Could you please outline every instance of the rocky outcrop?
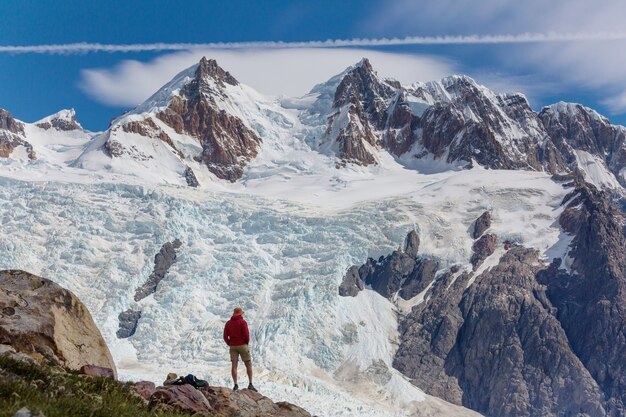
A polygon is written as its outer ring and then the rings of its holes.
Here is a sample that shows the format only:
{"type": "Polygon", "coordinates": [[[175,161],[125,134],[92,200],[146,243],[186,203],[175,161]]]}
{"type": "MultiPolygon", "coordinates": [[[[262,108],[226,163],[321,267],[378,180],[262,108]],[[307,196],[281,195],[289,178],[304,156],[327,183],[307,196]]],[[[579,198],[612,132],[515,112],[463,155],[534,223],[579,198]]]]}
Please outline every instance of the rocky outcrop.
{"type": "Polygon", "coordinates": [[[3,109],[0,109],[0,158],[8,158],[16,147],[21,146],[25,147],[29,159],[33,160],[37,159],[36,154],[32,146],[25,138],[25,134],[24,125],[20,122],[14,119],[13,115],[9,112],[3,109]]]}
{"type": "Polygon", "coordinates": [[[172,265],[176,262],[176,250],[181,247],[182,243],[180,240],[176,239],[174,241],[165,243],[160,250],[155,256],[154,261],[154,267],[153,271],[144,284],[136,290],[134,297],[135,301],[139,301],[155,292],[160,281],[162,281],[172,265]]]}
{"type": "Polygon", "coordinates": [[[4,130],[14,134],[23,135],[25,134],[24,129],[24,125],[20,122],[16,121],[11,113],[3,109],[0,109],[0,130],[4,130]]]}
{"type": "Polygon", "coordinates": [[[154,382],[148,381],[140,381],[133,384],[133,388],[138,395],[143,399],[148,400],[156,391],[156,386],[154,382]]]}
{"type": "Polygon", "coordinates": [[[620,171],[626,167],[626,128],[610,124],[608,120],[593,110],[578,104],[561,102],[543,108],[539,115],[553,143],[565,162],[572,170],[577,167],[575,150],[584,151],[597,156],[606,163],[608,168],[625,187],[626,185],[620,171]]]}
{"type": "Polygon", "coordinates": [[[420,240],[419,236],[415,230],[410,231],[405,240],[404,248],[404,252],[409,256],[415,258],[418,254],[420,244],[420,240]]]}
{"type": "Polygon", "coordinates": [[[476,270],[484,260],[495,252],[497,240],[497,236],[494,234],[483,234],[479,239],[475,241],[472,247],[473,254],[470,261],[473,266],[474,270],[476,270]]]}
{"type": "Polygon", "coordinates": [[[384,297],[391,298],[397,295],[408,300],[423,291],[434,278],[438,269],[438,261],[426,258],[417,258],[420,240],[416,231],[412,230],[406,237],[403,250],[394,251],[389,255],[378,259],[368,258],[365,264],[359,267],[351,266],[346,273],[339,288],[339,294],[343,296],[355,296],[367,285],[384,297]]]}
{"type": "Polygon", "coordinates": [[[354,297],[365,287],[363,279],[359,276],[359,269],[357,266],[353,266],[348,269],[339,287],[339,296],[350,296],[354,297]]]}
{"type": "Polygon", "coordinates": [[[252,417],[311,417],[311,414],[299,407],[286,402],[281,402],[275,403],[270,399],[257,392],[245,389],[237,391],[233,391],[229,389],[220,387],[208,387],[199,389],[206,397],[215,411],[221,415],[231,416],[252,417]]]}
{"type": "Polygon", "coordinates": [[[575,236],[569,254],[572,259],[572,274],[558,268],[559,259],[539,275],[539,280],[548,287],[547,297],[557,310],[557,316],[573,350],[602,390],[606,398],[607,414],[613,416],[626,415],[626,253],[625,214],[612,204],[610,196],[589,185],[579,182],[575,191],[566,198],[567,207],[561,216],[561,223],[575,236]]]}
{"type": "Polygon", "coordinates": [[[119,322],[119,328],[116,334],[118,338],[127,338],[132,336],[135,334],[138,324],[138,322],[141,317],[141,311],[137,311],[130,309],[119,314],[118,318],[119,322]]]}
{"type": "Polygon", "coordinates": [[[86,365],[94,365],[111,369],[115,375],[115,365],[108,349],[88,310],[70,291],[66,290],[49,280],[23,271],[0,271],[0,345],[9,345],[16,351],[27,355],[39,361],[46,361],[77,370],[86,365]]]}
{"type": "Polygon", "coordinates": [[[63,110],[55,114],[44,119],[36,124],[36,126],[45,130],[48,130],[53,128],[57,130],[62,131],[82,130],[82,126],[77,122],[75,112],[73,108],[68,110],[63,110]]]}
{"type": "Polygon", "coordinates": [[[93,365],[83,365],[79,370],[81,374],[94,377],[115,378],[115,374],[113,370],[114,369],[93,365]]]}
{"type": "MultiPolygon", "coordinates": [[[[400,343],[393,365],[428,393],[488,415],[509,416],[624,416],[624,398],[626,355],[626,315],[624,310],[626,303],[626,254],[623,250],[626,245],[623,213],[612,205],[609,195],[577,180],[577,190],[565,198],[567,206],[559,219],[563,229],[574,236],[569,255],[573,259],[571,273],[559,268],[561,260],[557,258],[549,267],[544,264],[535,250],[509,245],[497,265],[477,276],[473,273],[448,272],[437,277],[426,296],[428,301],[418,304],[400,323],[400,343]]],[[[479,241],[490,234],[483,234],[479,241]]]]}
{"type": "Polygon", "coordinates": [[[478,217],[474,224],[472,235],[473,239],[477,239],[482,236],[485,231],[491,227],[491,214],[489,211],[485,211],[482,215],[478,217]]]}
{"type": "Polygon", "coordinates": [[[152,407],[161,406],[160,409],[167,410],[163,405],[168,406],[168,408],[186,412],[190,414],[208,415],[213,409],[205,396],[198,390],[192,386],[188,385],[175,385],[157,388],[155,392],[149,397],[149,402],[152,407]]]}
{"type": "Polygon", "coordinates": [[[188,186],[195,188],[200,186],[198,185],[200,185],[192,168],[190,167],[186,167],[184,174],[186,181],[188,186]]]}
{"type": "Polygon", "coordinates": [[[150,405],[155,409],[166,411],[174,409],[196,415],[225,416],[252,417],[311,417],[311,415],[302,408],[286,402],[275,403],[269,398],[257,392],[245,389],[236,391],[221,387],[208,387],[197,389],[189,385],[172,385],[174,386],[159,387],[149,398],[150,405]]]}
{"type": "Polygon", "coordinates": [[[536,251],[515,246],[503,256],[499,264],[481,275],[466,290],[471,274],[463,274],[451,283],[449,274],[432,290],[430,303],[417,306],[401,324],[401,343],[393,364],[427,392],[488,415],[508,416],[561,415],[604,415],[602,392],[569,345],[567,337],[546,294],[546,288],[537,281],[536,274],[544,268],[536,251]]]}
{"type": "Polygon", "coordinates": [[[123,131],[129,133],[135,133],[147,137],[161,140],[168,145],[181,157],[184,155],[176,148],[171,138],[161,129],[160,129],[152,119],[149,118],[141,121],[131,121],[121,126],[123,131]]]}

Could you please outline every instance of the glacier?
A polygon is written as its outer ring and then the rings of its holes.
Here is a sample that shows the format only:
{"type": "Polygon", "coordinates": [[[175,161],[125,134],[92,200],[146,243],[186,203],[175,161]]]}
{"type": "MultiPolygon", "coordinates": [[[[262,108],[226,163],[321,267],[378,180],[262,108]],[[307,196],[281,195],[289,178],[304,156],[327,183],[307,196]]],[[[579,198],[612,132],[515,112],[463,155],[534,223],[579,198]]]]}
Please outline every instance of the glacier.
{"type": "Polygon", "coordinates": [[[23,269],[50,278],[73,291],[87,305],[111,349],[122,378],[161,381],[167,372],[196,373],[215,384],[230,385],[228,354],[220,333],[234,306],[243,306],[252,332],[251,344],[258,388],[276,400],[289,400],[320,416],[389,416],[420,415],[433,408],[449,415],[473,415],[470,411],[427,396],[391,366],[397,341],[397,319],[409,306],[388,300],[373,291],[364,291],[355,298],[338,296],[337,288],[347,268],[370,257],[376,258],[398,248],[408,231],[416,228],[422,240],[420,253],[439,259],[444,267],[457,265],[470,270],[472,222],[486,209],[493,211],[493,231],[502,239],[537,248],[551,256],[565,256],[568,242],[556,222],[567,189],[546,174],[528,171],[497,171],[480,168],[424,174],[389,164],[383,176],[380,167],[348,169],[340,173],[321,170],[317,176],[287,176],[288,166],[282,181],[266,176],[253,177],[227,191],[209,187],[197,190],[171,185],[144,184],[138,179],[121,182],[116,174],[100,174],[100,182],[69,172],[34,175],[26,181],[24,169],[36,172],[46,164],[13,160],[3,162],[0,192],[0,269],[23,269]],[[163,243],[177,238],[183,242],[177,261],[152,296],[135,303],[133,293],[152,272],[154,256],[163,243]],[[117,339],[118,314],[131,307],[143,311],[136,334],[128,339],[117,339]]]}

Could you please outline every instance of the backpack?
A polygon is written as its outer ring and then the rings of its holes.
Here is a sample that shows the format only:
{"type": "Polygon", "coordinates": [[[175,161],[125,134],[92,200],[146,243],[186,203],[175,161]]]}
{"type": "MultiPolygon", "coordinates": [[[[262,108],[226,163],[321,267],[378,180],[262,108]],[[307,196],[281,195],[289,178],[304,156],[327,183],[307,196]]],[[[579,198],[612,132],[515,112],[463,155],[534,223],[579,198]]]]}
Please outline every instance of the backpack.
{"type": "Polygon", "coordinates": [[[193,375],[189,374],[183,378],[180,378],[184,380],[184,383],[192,385],[195,388],[199,388],[208,386],[208,382],[197,378],[193,375]]]}

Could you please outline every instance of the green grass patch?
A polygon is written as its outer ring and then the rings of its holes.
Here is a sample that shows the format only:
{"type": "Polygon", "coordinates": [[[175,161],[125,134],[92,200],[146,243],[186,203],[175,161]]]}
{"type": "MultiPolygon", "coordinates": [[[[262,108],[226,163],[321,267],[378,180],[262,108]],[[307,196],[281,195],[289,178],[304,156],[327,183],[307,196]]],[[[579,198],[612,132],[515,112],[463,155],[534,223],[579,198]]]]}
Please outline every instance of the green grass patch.
{"type": "Polygon", "coordinates": [[[26,407],[32,411],[42,412],[46,417],[162,417],[170,417],[189,416],[189,414],[152,410],[134,393],[131,383],[122,383],[109,378],[89,377],[65,370],[44,365],[39,366],[26,363],[4,356],[0,356],[0,417],[12,417],[21,407],[26,407]]]}

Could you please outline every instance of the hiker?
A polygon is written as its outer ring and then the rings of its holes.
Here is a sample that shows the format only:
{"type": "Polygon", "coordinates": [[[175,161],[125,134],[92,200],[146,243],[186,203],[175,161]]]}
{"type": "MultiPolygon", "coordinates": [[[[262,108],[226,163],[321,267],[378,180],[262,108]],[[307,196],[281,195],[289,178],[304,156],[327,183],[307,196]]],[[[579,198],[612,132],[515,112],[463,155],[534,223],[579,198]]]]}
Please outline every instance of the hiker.
{"type": "Polygon", "coordinates": [[[251,357],[248,346],[249,340],[249,332],[247,324],[243,317],[244,312],[239,306],[233,310],[233,315],[224,327],[223,337],[226,344],[230,347],[231,367],[231,373],[234,383],[233,390],[238,390],[237,375],[238,361],[240,355],[244,362],[246,369],[249,382],[248,389],[253,391],[257,391],[252,382],[253,373],[252,368],[251,357]]]}

